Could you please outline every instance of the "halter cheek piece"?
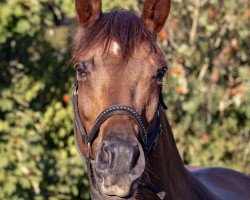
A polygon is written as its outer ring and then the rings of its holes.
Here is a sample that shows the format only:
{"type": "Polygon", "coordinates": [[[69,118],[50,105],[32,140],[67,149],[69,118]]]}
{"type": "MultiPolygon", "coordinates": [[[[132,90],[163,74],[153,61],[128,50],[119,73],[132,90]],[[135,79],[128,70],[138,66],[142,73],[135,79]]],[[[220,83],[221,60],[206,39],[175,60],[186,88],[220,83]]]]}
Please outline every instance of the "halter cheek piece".
{"type": "MultiPolygon", "coordinates": [[[[128,106],[118,105],[114,105],[103,111],[97,118],[88,134],[87,134],[83,125],[81,121],[78,109],[78,96],[77,92],[78,90],[78,86],[77,79],[75,79],[74,87],[73,100],[74,120],[75,128],[74,133],[76,146],[81,157],[85,162],[87,166],[88,170],[89,181],[92,182],[93,180],[93,170],[91,164],[91,158],[90,154],[91,146],[99,131],[99,129],[103,123],[113,115],[127,115],[133,119],[136,123],[139,129],[139,135],[140,139],[145,155],[149,156],[155,148],[158,136],[161,134],[162,130],[160,121],[159,108],[157,110],[157,117],[154,129],[149,135],[146,128],[143,122],[140,115],[132,108],[128,106]],[[79,145],[77,138],[77,133],[79,133],[82,140],[86,148],[86,155],[84,156],[81,151],[79,145]]],[[[157,194],[160,198],[160,199],[164,199],[166,193],[162,191],[160,187],[149,184],[145,184],[140,187],[143,187],[149,189],[157,194]]],[[[163,100],[162,94],[160,91],[159,102],[163,108],[167,110],[167,108],[163,100]]]]}

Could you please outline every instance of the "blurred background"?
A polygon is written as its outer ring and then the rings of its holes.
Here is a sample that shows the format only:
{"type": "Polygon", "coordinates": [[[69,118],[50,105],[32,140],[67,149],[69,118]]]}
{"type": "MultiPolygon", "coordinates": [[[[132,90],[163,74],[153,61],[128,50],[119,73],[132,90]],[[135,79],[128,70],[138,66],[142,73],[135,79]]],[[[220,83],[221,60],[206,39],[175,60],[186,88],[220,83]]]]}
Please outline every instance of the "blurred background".
{"type": "MultiPolygon", "coordinates": [[[[71,96],[74,73],[70,64],[71,39],[77,26],[73,0],[0,0],[0,132],[0,199],[16,200],[31,199],[40,200],[89,199],[88,184],[85,168],[74,146],[71,96]]],[[[250,4],[248,0],[172,0],[172,7],[169,19],[164,29],[159,35],[159,41],[168,62],[169,70],[164,86],[164,96],[169,108],[167,112],[181,156],[186,164],[206,166],[220,166],[238,170],[250,176],[250,39],[249,25],[250,19],[250,4]]],[[[103,0],[103,8],[106,12],[111,9],[123,7],[141,13],[143,0],[103,0]]]]}

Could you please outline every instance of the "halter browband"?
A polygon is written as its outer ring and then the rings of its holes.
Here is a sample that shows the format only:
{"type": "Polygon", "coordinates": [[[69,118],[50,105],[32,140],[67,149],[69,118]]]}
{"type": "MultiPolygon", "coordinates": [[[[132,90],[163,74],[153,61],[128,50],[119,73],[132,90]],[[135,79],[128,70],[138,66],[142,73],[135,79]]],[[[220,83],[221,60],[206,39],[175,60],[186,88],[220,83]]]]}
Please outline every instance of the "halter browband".
{"type": "MultiPolygon", "coordinates": [[[[83,160],[84,160],[87,166],[88,170],[89,181],[92,182],[93,176],[93,170],[90,162],[91,160],[90,152],[92,143],[98,134],[100,128],[104,122],[112,116],[117,115],[127,115],[133,119],[136,123],[139,129],[139,134],[145,156],[149,156],[152,151],[154,150],[158,136],[161,134],[162,130],[160,121],[159,106],[157,112],[157,117],[154,129],[149,135],[146,128],[143,122],[140,115],[132,108],[128,106],[120,105],[114,105],[103,111],[97,118],[88,134],[87,134],[83,125],[81,121],[78,109],[78,87],[77,78],[75,78],[74,86],[73,99],[74,122],[75,126],[74,132],[75,142],[78,152],[83,160]],[[84,144],[86,149],[86,155],[84,156],[80,148],[77,137],[77,132],[79,133],[84,144]]],[[[162,93],[160,91],[159,102],[163,108],[167,109],[162,97],[162,93]]],[[[151,189],[152,191],[155,189],[151,189]]]]}

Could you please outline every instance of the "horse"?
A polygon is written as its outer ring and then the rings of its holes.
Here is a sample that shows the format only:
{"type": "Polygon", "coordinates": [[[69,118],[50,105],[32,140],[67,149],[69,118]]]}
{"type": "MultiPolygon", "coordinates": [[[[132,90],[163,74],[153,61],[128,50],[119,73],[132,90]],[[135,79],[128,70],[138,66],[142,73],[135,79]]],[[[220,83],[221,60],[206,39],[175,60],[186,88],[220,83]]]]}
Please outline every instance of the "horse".
{"type": "Polygon", "coordinates": [[[75,142],[79,153],[87,166],[91,198],[95,200],[120,200],[124,199],[149,200],[165,199],[170,200],[250,200],[250,178],[244,174],[228,169],[216,167],[210,168],[185,166],[178,152],[170,125],[164,113],[165,105],[161,93],[164,76],[168,68],[162,52],[157,44],[157,35],[163,27],[170,11],[170,0],[146,0],[141,17],[130,11],[119,9],[107,13],[103,13],[101,0],[76,0],[75,3],[78,20],[80,25],[74,40],[73,61],[76,74],[74,86],[73,103],[75,131],[75,142]]]}

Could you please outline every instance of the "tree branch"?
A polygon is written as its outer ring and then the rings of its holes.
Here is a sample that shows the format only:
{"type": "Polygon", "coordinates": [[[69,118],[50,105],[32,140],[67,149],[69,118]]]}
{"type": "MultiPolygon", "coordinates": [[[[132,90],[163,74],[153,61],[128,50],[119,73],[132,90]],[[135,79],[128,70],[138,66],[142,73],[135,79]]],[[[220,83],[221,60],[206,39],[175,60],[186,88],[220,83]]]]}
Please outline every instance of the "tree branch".
{"type": "Polygon", "coordinates": [[[189,44],[192,45],[194,44],[197,30],[198,25],[198,21],[200,13],[200,8],[201,4],[200,0],[196,0],[195,3],[195,7],[193,15],[193,20],[192,27],[190,33],[190,35],[189,44]]]}

